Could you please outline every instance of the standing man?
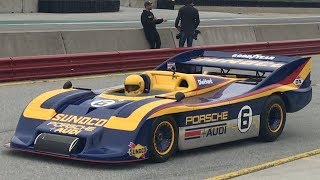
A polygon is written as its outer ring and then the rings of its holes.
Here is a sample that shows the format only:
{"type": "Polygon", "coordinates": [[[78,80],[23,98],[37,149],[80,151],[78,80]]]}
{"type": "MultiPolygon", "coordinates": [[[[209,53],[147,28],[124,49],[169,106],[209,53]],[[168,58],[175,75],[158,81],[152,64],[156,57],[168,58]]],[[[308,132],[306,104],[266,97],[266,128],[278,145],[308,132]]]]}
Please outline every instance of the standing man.
{"type": "Polygon", "coordinates": [[[191,47],[193,42],[193,39],[195,35],[195,31],[197,28],[200,22],[198,10],[197,9],[193,7],[193,0],[186,0],[186,5],[180,8],[175,22],[175,26],[180,32],[179,48],[180,47],[184,47],[185,42],[187,39],[187,47],[191,47]],[[180,25],[179,27],[179,23],[180,21],[180,25]]]}
{"type": "Polygon", "coordinates": [[[156,29],[156,24],[161,24],[162,22],[166,22],[166,20],[161,18],[161,19],[156,19],[151,11],[152,9],[152,2],[150,1],[146,1],[144,4],[145,9],[143,11],[141,15],[141,21],[146,38],[149,43],[151,49],[156,49],[160,48],[161,44],[161,42],[159,34],[156,29]]]}

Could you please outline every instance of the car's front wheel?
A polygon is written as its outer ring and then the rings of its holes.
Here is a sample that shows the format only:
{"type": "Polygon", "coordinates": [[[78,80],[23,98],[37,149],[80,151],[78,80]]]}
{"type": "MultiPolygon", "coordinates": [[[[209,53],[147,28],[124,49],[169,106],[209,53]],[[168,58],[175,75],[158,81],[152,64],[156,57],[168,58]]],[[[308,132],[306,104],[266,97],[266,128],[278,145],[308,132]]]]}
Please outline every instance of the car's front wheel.
{"type": "Polygon", "coordinates": [[[260,116],[260,127],[259,138],[263,141],[272,142],[270,141],[275,141],[281,134],[285,125],[286,119],[286,112],[285,105],[283,101],[280,96],[274,95],[272,95],[267,99],[264,107],[260,116]]]}
{"type": "Polygon", "coordinates": [[[151,161],[156,162],[162,162],[166,161],[174,154],[177,149],[178,143],[178,129],[176,123],[172,117],[168,116],[164,116],[159,118],[153,122],[151,132],[152,132],[152,136],[150,137],[149,150],[149,157],[151,161]]]}

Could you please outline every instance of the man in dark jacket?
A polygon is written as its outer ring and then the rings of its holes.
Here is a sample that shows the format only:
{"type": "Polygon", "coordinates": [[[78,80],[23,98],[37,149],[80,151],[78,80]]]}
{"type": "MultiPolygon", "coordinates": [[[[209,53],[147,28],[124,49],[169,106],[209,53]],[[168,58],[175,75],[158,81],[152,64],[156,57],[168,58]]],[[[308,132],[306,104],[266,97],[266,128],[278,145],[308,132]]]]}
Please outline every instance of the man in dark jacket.
{"type": "Polygon", "coordinates": [[[190,47],[192,46],[194,35],[195,37],[195,31],[197,28],[200,22],[198,10],[197,9],[193,7],[193,0],[185,0],[187,1],[185,6],[181,7],[179,10],[178,15],[175,22],[175,26],[180,32],[179,48],[180,47],[184,47],[185,42],[187,39],[187,46],[190,47]],[[179,27],[179,23],[180,21],[180,25],[179,27]]]}
{"type": "Polygon", "coordinates": [[[150,1],[146,1],[144,4],[145,8],[142,13],[141,16],[141,21],[146,38],[150,45],[151,50],[152,49],[156,49],[160,48],[161,44],[161,42],[159,34],[156,29],[156,24],[161,24],[162,22],[166,22],[166,20],[164,19],[159,19],[155,18],[152,12],[151,13],[152,7],[152,2],[150,1]]]}

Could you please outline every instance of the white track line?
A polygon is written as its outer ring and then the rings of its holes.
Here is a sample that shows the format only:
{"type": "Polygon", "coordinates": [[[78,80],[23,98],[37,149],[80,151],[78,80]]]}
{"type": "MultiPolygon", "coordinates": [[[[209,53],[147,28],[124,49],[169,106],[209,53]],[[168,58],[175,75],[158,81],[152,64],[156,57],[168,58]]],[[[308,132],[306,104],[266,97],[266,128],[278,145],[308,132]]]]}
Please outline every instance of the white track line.
{"type": "MultiPolygon", "coordinates": [[[[115,21],[109,22],[111,21],[105,22],[98,21],[84,22],[46,22],[28,23],[0,24],[0,25],[13,26],[19,25],[23,26],[36,25],[82,25],[101,24],[121,24],[136,23],[140,23],[140,21],[136,21],[135,20],[131,21],[115,21]]],[[[270,17],[266,18],[262,17],[242,18],[237,18],[219,19],[215,18],[209,19],[201,19],[202,22],[215,21],[223,21],[242,20],[279,20],[284,19],[282,20],[298,19],[317,18],[319,18],[320,20],[320,16],[307,16],[303,17],[270,17]]],[[[176,20],[168,20],[168,22],[173,22],[176,20]]]]}

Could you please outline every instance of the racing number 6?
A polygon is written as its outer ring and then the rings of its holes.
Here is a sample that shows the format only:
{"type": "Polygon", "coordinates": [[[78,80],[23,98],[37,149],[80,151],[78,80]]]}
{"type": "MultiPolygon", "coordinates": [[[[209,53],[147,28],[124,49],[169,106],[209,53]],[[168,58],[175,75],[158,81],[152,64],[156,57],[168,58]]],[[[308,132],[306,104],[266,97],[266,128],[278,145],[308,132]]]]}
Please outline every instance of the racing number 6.
{"type": "Polygon", "coordinates": [[[238,116],[238,128],[240,132],[244,133],[248,131],[252,123],[252,110],[250,106],[247,105],[243,107],[242,108],[239,113],[238,116]]]}

